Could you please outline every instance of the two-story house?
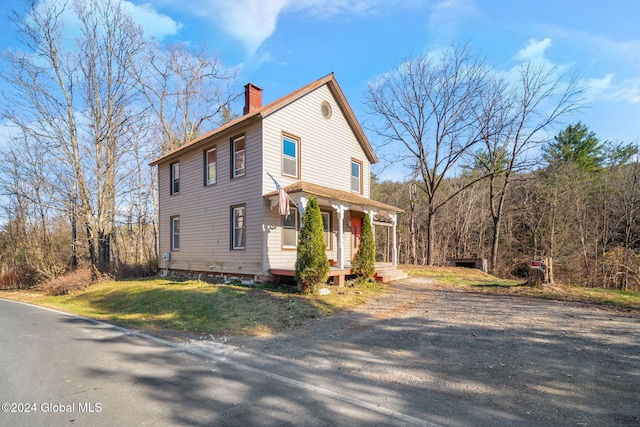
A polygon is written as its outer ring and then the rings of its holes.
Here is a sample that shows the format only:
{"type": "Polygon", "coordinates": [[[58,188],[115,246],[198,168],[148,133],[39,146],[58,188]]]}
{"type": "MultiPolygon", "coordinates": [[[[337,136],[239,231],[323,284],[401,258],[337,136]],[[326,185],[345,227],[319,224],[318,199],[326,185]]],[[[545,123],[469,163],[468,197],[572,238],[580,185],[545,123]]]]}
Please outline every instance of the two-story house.
{"type": "Polygon", "coordinates": [[[262,106],[262,90],[251,83],[246,85],[244,115],[162,156],[150,164],[158,166],[159,210],[159,267],[168,271],[201,272],[249,278],[253,280],[268,280],[274,276],[293,275],[300,222],[308,197],[315,196],[321,206],[328,257],[332,265],[331,275],[342,281],[358,248],[360,231],[365,213],[369,213],[377,226],[388,226],[392,237],[388,240],[390,265],[397,265],[396,227],[398,208],[369,198],[370,165],[378,159],[332,73],[266,105],[262,106]],[[288,216],[279,215],[277,183],[287,192],[292,207],[288,216]]]}

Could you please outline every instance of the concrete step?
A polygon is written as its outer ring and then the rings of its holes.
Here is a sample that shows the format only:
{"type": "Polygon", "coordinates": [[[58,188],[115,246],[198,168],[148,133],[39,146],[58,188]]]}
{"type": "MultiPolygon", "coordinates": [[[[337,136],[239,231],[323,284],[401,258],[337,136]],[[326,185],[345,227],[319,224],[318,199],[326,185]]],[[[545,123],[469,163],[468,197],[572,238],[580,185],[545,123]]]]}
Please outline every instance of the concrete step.
{"type": "Polygon", "coordinates": [[[401,270],[393,266],[385,266],[381,268],[376,267],[376,273],[374,276],[375,280],[380,281],[386,282],[405,279],[408,278],[408,274],[401,270]]]}

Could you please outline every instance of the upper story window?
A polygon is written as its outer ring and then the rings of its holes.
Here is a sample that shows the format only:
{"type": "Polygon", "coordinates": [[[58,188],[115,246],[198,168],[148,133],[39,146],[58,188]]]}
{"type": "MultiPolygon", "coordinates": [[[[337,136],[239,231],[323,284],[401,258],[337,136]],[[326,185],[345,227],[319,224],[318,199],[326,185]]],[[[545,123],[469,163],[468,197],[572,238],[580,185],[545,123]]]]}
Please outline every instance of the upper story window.
{"type": "Polygon", "coordinates": [[[245,175],[245,137],[241,136],[232,140],[232,176],[233,178],[245,175]]]}
{"type": "Polygon", "coordinates": [[[283,135],[282,142],[282,174],[285,175],[297,178],[299,177],[299,139],[287,135],[283,135]]]}
{"type": "Polygon", "coordinates": [[[210,185],[216,183],[217,169],[216,160],[217,162],[216,146],[215,148],[210,149],[205,152],[205,185],[210,185]]]}
{"type": "Polygon", "coordinates": [[[179,162],[177,162],[170,165],[171,185],[171,194],[178,194],[180,189],[179,185],[180,177],[180,173],[179,162]]]}
{"type": "Polygon", "coordinates": [[[171,251],[178,251],[180,248],[180,216],[170,217],[170,221],[171,251]]]}
{"type": "Polygon", "coordinates": [[[355,160],[351,160],[351,192],[362,193],[362,162],[355,160]]]}
{"type": "Polygon", "coordinates": [[[232,244],[232,249],[245,249],[246,234],[246,230],[245,215],[246,207],[244,205],[240,206],[232,207],[232,213],[231,217],[232,223],[232,234],[231,238],[232,244]]]}

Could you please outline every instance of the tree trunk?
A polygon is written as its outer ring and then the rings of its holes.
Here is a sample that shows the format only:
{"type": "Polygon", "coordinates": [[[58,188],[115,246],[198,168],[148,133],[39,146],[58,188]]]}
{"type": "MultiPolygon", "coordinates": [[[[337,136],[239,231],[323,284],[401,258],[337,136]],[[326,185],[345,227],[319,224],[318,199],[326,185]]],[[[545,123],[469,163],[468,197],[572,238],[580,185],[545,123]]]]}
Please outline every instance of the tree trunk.
{"type": "Polygon", "coordinates": [[[434,219],[433,207],[429,206],[428,210],[427,221],[427,256],[426,263],[429,267],[434,265],[434,238],[435,234],[434,219]]]}
{"type": "Polygon", "coordinates": [[[546,275],[545,273],[547,283],[551,284],[555,284],[554,278],[553,265],[553,258],[551,257],[546,257],[545,259],[546,271],[546,275]]]}
{"type": "Polygon", "coordinates": [[[490,273],[495,274],[497,268],[497,264],[499,244],[500,235],[501,219],[501,215],[493,217],[492,243],[491,244],[491,257],[490,262],[491,268],[490,273]]]}

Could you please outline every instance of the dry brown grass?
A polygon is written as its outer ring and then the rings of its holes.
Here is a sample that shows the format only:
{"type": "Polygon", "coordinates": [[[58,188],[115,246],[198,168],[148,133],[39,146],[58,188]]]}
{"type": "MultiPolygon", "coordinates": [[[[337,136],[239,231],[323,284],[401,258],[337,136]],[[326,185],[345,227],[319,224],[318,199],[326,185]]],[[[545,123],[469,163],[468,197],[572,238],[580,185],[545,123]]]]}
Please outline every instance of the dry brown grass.
{"type": "Polygon", "coordinates": [[[23,273],[18,273],[14,271],[10,271],[0,274],[0,289],[18,289],[22,287],[27,287],[23,284],[27,282],[26,278],[23,273]]]}
{"type": "Polygon", "coordinates": [[[73,292],[84,289],[94,283],[91,269],[87,267],[88,268],[82,268],[54,279],[49,280],[38,286],[38,290],[47,295],[54,296],[58,296],[71,294],[73,292]]]}

